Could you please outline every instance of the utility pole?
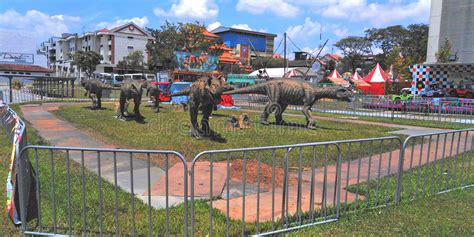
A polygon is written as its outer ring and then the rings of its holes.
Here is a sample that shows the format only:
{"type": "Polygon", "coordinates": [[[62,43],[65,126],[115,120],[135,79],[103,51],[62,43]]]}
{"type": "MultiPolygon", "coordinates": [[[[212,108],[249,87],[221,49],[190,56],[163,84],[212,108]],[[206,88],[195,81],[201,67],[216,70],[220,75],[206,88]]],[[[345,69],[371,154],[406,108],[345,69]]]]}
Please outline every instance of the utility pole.
{"type": "Polygon", "coordinates": [[[285,76],[287,72],[287,68],[286,57],[286,35],[287,35],[285,31],[284,36],[284,75],[282,76],[285,76]]]}

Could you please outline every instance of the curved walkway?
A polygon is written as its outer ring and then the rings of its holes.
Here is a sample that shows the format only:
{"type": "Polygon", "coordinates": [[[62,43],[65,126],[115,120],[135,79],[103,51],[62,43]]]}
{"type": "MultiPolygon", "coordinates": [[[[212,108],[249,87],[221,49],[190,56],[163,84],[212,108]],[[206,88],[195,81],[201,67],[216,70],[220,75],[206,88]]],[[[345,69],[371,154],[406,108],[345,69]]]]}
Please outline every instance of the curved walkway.
{"type": "MultiPolygon", "coordinates": [[[[20,107],[24,116],[38,132],[40,136],[47,140],[52,146],[111,148],[116,147],[96,139],[67,122],[61,120],[50,113],[66,103],[48,103],[40,105],[27,105],[20,107]]],[[[400,150],[390,152],[384,153],[361,159],[361,175],[358,180],[353,172],[347,173],[357,168],[355,163],[342,163],[342,177],[348,177],[347,181],[343,179],[341,187],[354,184],[359,180],[363,183],[367,177],[381,177],[396,173],[397,159],[388,159],[389,156],[398,157],[400,150]],[[377,173],[376,166],[380,165],[386,169],[381,169],[381,174],[377,173]]],[[[260,220],[271,220],[271,212],[272,196],[270,190],[266,190],[259,195],[249,190],[246,196],[246,221],[254,221],[256,217],[256,210],[257,195],[261,205],[259,210],[260,214],[260,220]]],[[[152,194],[152,205],[157,208],[165,208],[164,183],[165,172],[158,167],[151,167],[152,194]]],[[[344,122],[403,128],[396,133],[411,135],[440,131],[444,130],[403,125],[399,125],[376,122],[359,121],[348,119],[317,117],[317,119],[344,122]]],[[[146,173],[147,162],[134,157],[134,167],[133,174],[135,195],[146,202],[148,196],[146,192],[147,182],[142,181],[147,179],[146,173]]],[[[170,205],[182,202],[183,197],[178,194],[183,193],[182,182],[183,178],[182,165],[178,164],[169,169],[169,193],[176,196],[169,196],[170,205]]],[[[226,175],[225,166],[215,163],[213,167],[214,176],[213,196],[220,196],[225,189],[225,183],[226,175]]],[[[203,163],[197,167],[202,170],[194,173],[204,175],[196,178],[198,185],[203,190],[197,190],[196,196],[209,197],[209,188],[204,184],[209,184],[209,163],[203,163]]],[[[128,162],[118,163],[120,173],[117,173],[119,178],[118,185],[126,191],[131,192],[130,169],[128,162]]],[[[113,163],[112,157],[105,156],[100,159],[102,166],[101,173],[103,178],[112,183],[114,182],[113,163]]],[[[229,200],[231,205],[230,217],[238,219],[242,217],[242,196],[231,196],[229,200]]],[[[321,189],[323,182],[322,171],[320,167],[314,171],[316,190],[315,205],[319,206],[322,195],[321,189]]],[[[294,213],[296,209],[296,187],[289,186],[290,213],[294,213]]],[[[227,199],[221,199],[214,202],[214,207],[226,212],[227,199]]],[[[414,146],[414,157],[422,160],[420,153],[425,148],[422,144],[414,146]]],[[[303,192],[302,200],[309,200],[309,186],[306,181],[302,188],[303,192]]],[[[327,166],[328,175],[327,180],[334,179],[336,166],[327,166]]],[[[93,172],[97,172],[96,162],[91,161],[84,166],[93,172]]],[[[330,195],[334,190],[334,185],[329,185],[326,189],[328,200],[334,200],[330,195]]],[[[308,171],[303,174],[303,180],[310,180],[312,172],[308,171]]],[[[80,154],[71,154],[71,160],[80,161],[80,154]]],[[[355,201],[355,195],[348,193],[347,202],[355,201]]],[[[309,202],[305,201],[302,210],[309,210],[309,202]]],[[[281,210],[275,210],[275,217],[281,216],[281,210]]],[[[241,183],[237,181],[234,188],[240,187],[241,183]]],[[[419,164],[418,160],[413,160],[413,164],[419,164]]],[[[446,140],[448,145],[454,141],[446,140]]],[[[292,117],[301,115],[287,114],[292,117]]],[[[87,159],[98,159],[93,156],[87,159]]],[[[346,195],[341,195],[341,198],[346,198],[346,195]]],[[[276,194],[282,190],[275,190],[276,194]]],[[[247,187],[253,187],[249,183],[247,187]]],[[[274,200],[277,204],[279,200],[274,200]]],[[[435,152],[434,148],[431,153],[435,152]]]]}

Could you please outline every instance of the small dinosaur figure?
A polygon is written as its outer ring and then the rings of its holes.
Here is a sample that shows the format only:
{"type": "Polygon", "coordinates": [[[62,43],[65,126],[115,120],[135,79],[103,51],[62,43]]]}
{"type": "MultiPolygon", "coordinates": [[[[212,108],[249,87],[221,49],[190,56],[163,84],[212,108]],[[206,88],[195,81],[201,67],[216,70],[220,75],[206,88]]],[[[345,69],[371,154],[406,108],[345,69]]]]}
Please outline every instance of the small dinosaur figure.
{"type": "Polygon", "coordinates": [[[188,108],[190,113],[191,127],[190,135],[196,138],[200,138],[203,136],[208,136],[212,135],[209,125],[209,118],[215,106],[221,102],[220,95],[224,92],[234,89],[232,85],[226,83],[222,77],[213,78],[209,77],[202,77],[193,83],[190,88],[169,96],[178,96],[189,95],[188,102],[188,108]],[[198,121],[198,111],[201,110],[203,115],[201,122],[201,128],[199,128],[198,121]]]}
{"type": "Polygon", "coordinates": [[[146,95],[151,97],[153,102],[153,106],[155,107],[157,114],[159,111],[160,107],[159,103],[160,103],[159,97],[159,93],[162,93],[168,96],[170,94],[159,87],[159,85],[151,84],[149,83],[147,87],[147,90],[146,95]]]}
{"type": "Polygon", "coordinates": [[[139,109],[141,101],[144,88],[147,88],[148,84],[146,81],[140,81],[129,79],[123,82],[120,89],[121,90],[120,95],[119,106],[119,112],[116,117],[120,119],[125,119],[125,112],[128,105],[129,100],[133,100],[134,104],[134,116],[136,121],[143,121],[145,118],[140,113],[139,109]]]}
{"type": "Polygon", "coordinates": [[[305,125],[310,129],[315,129],[315,121],[311,115],[311,108],[317,100],[324,98],[328,98],[341,100],[351,102],[355,99],[355,93],[349,88],[340,87],[328,88],[319,88],[312,84],[303,80],[287,79],[275,79],[273,80],[231,91],[222,93],[227,95],[236,94],[259,94],[268,96],[269,101],[266,105],[261,117],[260,123],[265,125],[269,124],[267,120],[271,113],[275,112],[276,124],[281,125],[286,123],[282,120],[282,115],[288,105],[302,105],[307,124],[305,125]]]}
{"type": "Polygon", "coordinates": [[[102,91],[105,89],[114,90],[118,90],[118,88],[115,88],[109,85],[105,84],[100,81],[95,79],[90,79],[92,80],[85,80],[81,82],[81,84],[84,88],[86,92],[85,92],[84,96],[89,96],[90,99],[91,97],[92,103],[92,109],[101,109],[101,105],[102,91]]]}

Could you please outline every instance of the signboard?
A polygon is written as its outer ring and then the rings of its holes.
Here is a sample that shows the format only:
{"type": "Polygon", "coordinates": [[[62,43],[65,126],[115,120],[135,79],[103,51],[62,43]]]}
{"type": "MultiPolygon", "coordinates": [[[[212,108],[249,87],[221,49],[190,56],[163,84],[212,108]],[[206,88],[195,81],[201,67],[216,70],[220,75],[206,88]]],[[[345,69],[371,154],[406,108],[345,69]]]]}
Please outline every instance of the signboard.
{"type": "Polygon", "coordinates": [[[216,71],[218,67],[219,61],[217,56],[210,55],[196,54],[192,54],[188,52],[176,51],[175,53],[179,70],[183,70],[197,72],[209,72],[216,71]]]}
{"type": "Polygon", "coordinates": [[[240,45],[240,57],[241,59],[245,59],[248,60],[249,58],[249,46],[247,45],[240,45]]]}
{"type": "Polygon", "coordinates": [[[0,63],[22,64],[34,64],[34,54],[18,53],[12,53],[4,52],[0,52],[0,63]]]}

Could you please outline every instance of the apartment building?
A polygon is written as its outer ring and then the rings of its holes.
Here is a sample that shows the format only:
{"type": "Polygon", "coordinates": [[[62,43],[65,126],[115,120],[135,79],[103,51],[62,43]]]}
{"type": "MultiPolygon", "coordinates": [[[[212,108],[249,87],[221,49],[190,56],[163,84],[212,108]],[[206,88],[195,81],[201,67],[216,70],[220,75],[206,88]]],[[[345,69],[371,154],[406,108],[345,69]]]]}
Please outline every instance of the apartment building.
{"type": "Polygon", "coordinates": [[[77,34],[64,33],[59,37],[52,37],[41,43],[41,50],[47,57],[48,63],[48,67],[56,72],[57,75],[78,77],[78,71],[76,67],[71,64],[72,60],[70,55],[79,50],[88,51],[93,51],[99,53],[103,59],[96,69],[98,73],[104,72],[109,73],[114,72],[118,62],[134,51],[142,51],[147,61],[146,44],[153,39],[145,30],[132,22],[110,29],[103,29],[93,32],[88,32],[81,35],[77,34]]]}
{"type": "Polygon", "coordinates": [[[232,49],[234,54],[243,62],[250,60],[250,58],[256,58],[257,54],[262,57],[269,57],[273,56],[274,46],[274,40],[277,35],[263,32],[245,30],[228,27],[221,26],[211,31],[211,32],[221,37],[224,43],[232,49]]]}

